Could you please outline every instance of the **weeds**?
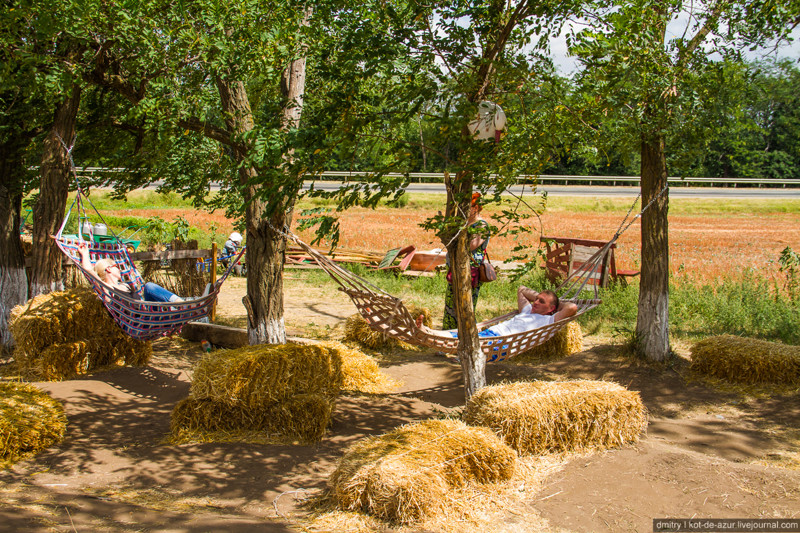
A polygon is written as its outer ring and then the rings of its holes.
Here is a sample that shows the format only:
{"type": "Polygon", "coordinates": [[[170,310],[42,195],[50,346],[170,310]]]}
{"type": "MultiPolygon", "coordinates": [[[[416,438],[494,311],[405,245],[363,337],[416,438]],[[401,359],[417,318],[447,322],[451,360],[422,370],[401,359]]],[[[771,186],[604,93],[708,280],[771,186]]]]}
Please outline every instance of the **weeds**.
{"type": "Polygon", "coordinates": [[[794,301],[800,300],[800,255],[787,246],[781,253],[779,260],[779,270],[786,278],[784,286],[791,300],[794,301]]]}

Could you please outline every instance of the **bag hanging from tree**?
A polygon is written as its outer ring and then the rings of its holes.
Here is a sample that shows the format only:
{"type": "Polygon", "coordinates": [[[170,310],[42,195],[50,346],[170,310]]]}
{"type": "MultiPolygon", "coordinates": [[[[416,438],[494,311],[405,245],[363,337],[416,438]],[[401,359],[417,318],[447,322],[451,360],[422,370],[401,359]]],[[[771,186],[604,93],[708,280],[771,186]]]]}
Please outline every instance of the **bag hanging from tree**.
{"type": "Polygon", "coordinates": [[[495,281],[497,279],[497,275],[495,270],[493,266],[490,262],[488,257],[488,253],[485,253],[483,261],[479,267],[479,280],[483,283],[495,281]]]}

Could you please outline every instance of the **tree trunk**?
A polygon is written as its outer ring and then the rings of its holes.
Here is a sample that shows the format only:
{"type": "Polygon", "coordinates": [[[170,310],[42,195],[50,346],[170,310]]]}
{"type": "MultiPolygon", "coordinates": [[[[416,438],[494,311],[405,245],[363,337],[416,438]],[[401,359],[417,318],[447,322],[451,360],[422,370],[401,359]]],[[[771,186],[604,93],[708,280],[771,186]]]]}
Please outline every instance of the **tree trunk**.
{"type": "MultiPolygon", "coordinates": [[[[669,288],[668,193],[664,193],[642,215],[641,233],[642,237],[642,262],[636,331],[637,340],[642,354],[653,361],[664,361],[669,355],[668,312],[669,288]]],[[[659,134],[650,137],[643,134],[641,146],[641,185],[643,206],[647,206],[651,200],[659,194],[667,184],[667,173],[664,136],[659,134]]]]}
{"type": "Polygon", "coordinates": [[[24,266],[24,258],[20,238],[20,219],[22,195],[22,176],[24,169],[22,154],[24,147],[13,140],[0,146],[0,250],[4,251],[0,255],[0,352],[11,348],[14,342],[8,327],[8,320],[11,309],[27,301],[27,279],[24,266]]]}
{"type": "MultiPolygon", "coordinates": [[[[281,271],[284,255],[277,245],[267,222],[267,211],[265,202],[259,198],[256,180],[258,173],[251,165],[243,164],[247,155],[239,150],[234,150],[235,158],[240,165],[239,172],[239,180],[246,205],[245,214],[247,238],[247,296],[250,302],[252,314],[248,330],[249,341],[250,345],[267,343],[276,344],[285,343],[285,328],[283,318],[283,292],[281,271]]],[[[245,85],[242,81],[230,81],[219,78],[216,83],[225,115],[226,126],[235,138],[254,129],[254,121],[245,85]]]]}
{"type": "MultiPolygon", "coordinates": [[[[459,335],[457,354],[460,360],[463,372],[466,401],[470,398],[473,394],[486,385],[485,370],[486,359],[481,349],[478,334],[472,300],[469,241],[471,236],[465,229],[454,239],[450,236],[444,241],[450,261],[454,301],[454,308],[457,320],[459,335]]],[[[472,174],[462,170],[456,176],[455,180],[451,181],[448,174],[445,175],[445,182],[448,193],[447,212],[448,217],[454,216],[458,212],[469,214],[472,188],[472,174]],[[458,205],[454,199],[459,197],[463,199],[458,205]]],[[[462,215],[464,225],[467,221],[467,217],[462,215]]]]}
{"type": "Polygon", "coordinates": [[[70,96],[58,106],[55,112],[53,124],[44,142],[40,171],[41,176],[39,197],[33,209],[33,241],[30,292],[31,297],[63,289],[63,282],[61,274],[61,261],[62,255],[50,236],[56,233],[62,222],[65,212],[70,174],[70,158],[61,140],[69,147],[74,143],[76,120],[79,107],[81,91],[80,86],[74,85],[70,96]]]}

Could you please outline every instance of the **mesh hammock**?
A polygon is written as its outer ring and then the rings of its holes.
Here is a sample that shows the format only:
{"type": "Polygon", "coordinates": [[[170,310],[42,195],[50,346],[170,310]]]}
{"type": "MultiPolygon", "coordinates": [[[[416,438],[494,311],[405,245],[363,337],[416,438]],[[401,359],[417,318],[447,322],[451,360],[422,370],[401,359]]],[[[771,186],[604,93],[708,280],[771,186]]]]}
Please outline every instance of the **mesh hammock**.
{"type": "MultiPolygon", "coordinates": [[[[458,338],[436,335],[417,327],[416,322],[402,301],[335,263],[300,240],[295,235],[281,232],[310,254],[317,264],[340,285],[339,289],[349,296],[360,314],[374,330],[400,340],[453,354],[457,352],[458,338]]],[[[592,274],[602,267],[603,258],[608,252],[615,237],[560,286],[559,291],[563,296],[561,300],[575,303],[578,309],[576,314],[540,328],[509,335],[493,337],[480,337],[480,346],[489,361],[500,361],[530,350],[553,337],[556,333],[577,317],[600,304],[596,285],[592,285],[593,293],[591,298],[580,298],[592,274]]],[[[513,317],[519,312],[515,311],[478,324],[478,329],[482,330],[513,317]]]]}
{"type": "Polygon", "coordinates": [[[218,280],[207,288],[203,296],[178,302],[161,302],[145,301],[141,299],[144,282],[131,258],[126,245],[115,234],[116,240],[108,242],[93,242],[84,240],[80,226],[76,236],[64,236],[63,231],[72,210],[77,204],[79,213],[82,207],[82,199],[87,200],[102,221],[102,216],[79,188],[76,196],[57,234],[53,237],[58,247],[74,264],[82,273],[114,320],[125,333],[137,340],[152,340],[162,336],[175,334],[187,323],[209,315],[222,284],[235,266],[245,249],[243,249],[218,280]],[[115,262],[120,270],[123,282],[128,283],[136,297],[114,289],[103,283],[92,273],[83,268],[78,248],[79,243],[87,243],[89,250],[89,254],[92,264],[103,258],[107,258],[115,262]]]}
{"type": "MultiPolygon", "coordinates": [[[[400,298],[395,297],[337,264],[302,241],[288,230],[280,231],[273,227],[275,231],[296,243],[308,253],[322,269],[340,285],[339,289],[348,295],[361,315],[372,329],[393,338],[453,354],[457,353],[458,339],[445,330],[436,335],[417,327],[416,322],[400,298]]],[[[597,284],[589,284],[590,280],[601,272],[607,255],[619,236],[659,198],[669,189],[666,185],[639,213],[631,217],[633,209],[638,201],[637,197],[612,238],[589,259],[568,276],[556,290],[560,300],[574,303],[577,307],[576,314],[542,327],[504,336],[479,337],[480,346],[489,361],[501,361],[532,349],[548,340],[569,323],[600,304],[597,284]],[[591,287],[591,294],[586,297],[587,286],[591,287]]],[[[479,332],[513,317],[520,312],[516,310],[477,324],[479,332]]]]}

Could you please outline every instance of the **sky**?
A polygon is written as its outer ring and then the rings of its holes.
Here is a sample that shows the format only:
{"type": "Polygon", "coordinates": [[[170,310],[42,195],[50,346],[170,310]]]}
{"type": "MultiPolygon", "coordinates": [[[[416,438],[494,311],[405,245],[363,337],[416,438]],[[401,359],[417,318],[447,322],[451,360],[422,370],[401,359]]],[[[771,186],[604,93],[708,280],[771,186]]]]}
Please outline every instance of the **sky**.
{"type": "MultiPolygon", "coordinates": [[[[770,57],[791,59],[800,63],[800,26],[792,34],[793,42],[785,43],[776,50],[771,48],[751,52],[746,50],[745,57],[752,61],[770,57]]],[[[568,76],[578,70],[579,65],[575,58],[568,55],[565,37],[566,31],[559,36],[550,41],[551,49],[551,55],[560,74],[568,76]]],[[[668,35],[675,37],[684,32],[686,20],[677,19],[670,24],[667,29],[668,35]]]]}

